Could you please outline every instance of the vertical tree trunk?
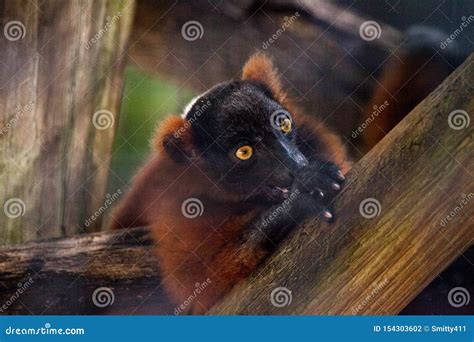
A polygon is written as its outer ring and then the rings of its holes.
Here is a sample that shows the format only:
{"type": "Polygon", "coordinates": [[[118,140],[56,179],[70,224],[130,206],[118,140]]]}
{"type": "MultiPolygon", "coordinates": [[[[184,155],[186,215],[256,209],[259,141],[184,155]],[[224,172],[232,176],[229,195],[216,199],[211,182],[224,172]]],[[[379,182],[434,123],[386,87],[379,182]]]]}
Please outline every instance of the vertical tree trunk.
{"type": "Polygon", "coordinates": [[[104,203],[108,171],[120,102],[125,49],[130,30],[133,13],[133,0],[69,1],[7,0],[0,2],[1,31],[0,36],[0,162],[0,243],[17,243],[37,238],[67,236],[78,232],[94,230],[100,225],[100,217],[86,222],[104,203]]]}

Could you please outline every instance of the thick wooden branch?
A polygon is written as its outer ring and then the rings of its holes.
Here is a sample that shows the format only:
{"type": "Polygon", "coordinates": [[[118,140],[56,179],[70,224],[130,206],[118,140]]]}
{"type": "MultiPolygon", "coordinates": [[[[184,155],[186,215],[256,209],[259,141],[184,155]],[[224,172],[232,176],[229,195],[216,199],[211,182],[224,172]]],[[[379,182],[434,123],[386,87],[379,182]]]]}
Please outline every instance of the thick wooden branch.
{"type": "MultiPolygon", "coordinates": [[[[459,121],[448,118],[455,109],[473,113],[474,55],[468,60],[406,118],[375,148],[355,165],[349,176],[347,187],[336,200],[335,208],[339,218],[331,225],[314,220],[297,230],[255,274],[234,289],[212,312],[218,314],[397,314],[436,276],[473,242],[474,207],[470,201],[474,195],[473,168],[473,124],[458,130],[451,128],[459,121]],[[270,294],[277,287],[286,287],[291,291],[292,301],[288,306],[276,307],[271,304],[270,294]],[[359,209],[361,201],[372,197],[380,202],[379,216],[364,218],[359,209]],[[442,221],[453,212],[454,216],[442,221]]],[[[65,313],[173,313],[173,306],[168,303],[160,285],[157,260],[153,253],[153,244],[145,228],[126,231],[100,233],[66,239],[30,243],[0,250],[0,303],[10,303],[3,312],[44,314],[65,313]],[[109,287],[114,292],[114,302],[110,307],[100,308],[93,304],[92,294],[99,287],[109,287]],[[20,296],[15,295],[31,276],[33,283],[20,296]]]]}
{"type": "Polygon", "coordinates": [[[157,260],[153,252],[153,243],[147,229],[139,228],[128,231],[94,233],[65,239],[57,239],[40,242],[33,242],[0,250],[0,314],[85,314],[102,313],[131,314],[136,313],[169,314],[173,312],[173,308],[160,287],[160,280],[157,260]],[[101,287],[108,287],[113,291],[114,301],[113,305],[102,308],[95,305],[92,299],[94,291],[101,287]],[[24,288],[27,283],[27,288],[19,294],[20,289],[24,288]]]}
{"type": "Polygon", "coordinates": [[[229,296],[211,311],[215,314],[397,314],[450,263],[474,242],[474,206],[470,203],[457,210],[462,202],[474,198],[474,125],[467,123],[470,114],[474,113],[474,54],[414,110],[351,170],[346,188],[336,201],[337,221],[331,225],[313,221],[299,231],[252,277],[235,288],[229,296]],[[288,306],[278,307],[271,304],[270,294],[277,286],[291,290],[292,300],[288,306]],[[374,214],[369,207],[361,205],[367,200],[376,206],[374,218],[363,217],[374,214]],[[455,210],[457,215],[444,225],[442,220],[455,210]],[[456,113],[456,121],[449,114],[457,110],[465,111],[456,113]],[[451,128],[460,124],[467,127],[456,130],[451,128]]]}

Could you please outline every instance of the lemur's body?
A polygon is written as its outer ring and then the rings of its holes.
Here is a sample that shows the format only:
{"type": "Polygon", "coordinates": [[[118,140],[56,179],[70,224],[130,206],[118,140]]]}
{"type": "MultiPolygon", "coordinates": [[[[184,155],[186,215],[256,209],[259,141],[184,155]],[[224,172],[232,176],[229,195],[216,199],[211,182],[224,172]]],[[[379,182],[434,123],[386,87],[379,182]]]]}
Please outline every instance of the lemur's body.
{"type": "Polygon", "coordinates": [[[330,207],[331,200],[340,189],[349,165],[345,150],[337,137],[321,123],[303,116],[291,105],[281,88],[279,80],[270,62],[265,56],[255,55],[244,67],[242,79],[216,86],[195,101],[183,118],[173,116],[160,125],[155,140],[156,153],[136,177],[130,191],[113,216],[114,228],[149,225],[157,242],[157,249],[164,286],[177,305],[183,303],[195,290],[197,285],[210,280],[206,287],[191,304],[193,313],[204,313],[240,280],[248,276],[288,233],[309,213],[319,214],[324,220],[331,221],[333,217],[330,207]],[[284,113],[283,109],[291,114],[291,123],[286,119],[274,126],[272,113],[284,113]],[[186,204],[195,201],[200,208],[195,212],[186,213],[186,204]]]}
{"type": "MultiPolygon", "coordinates": [[[[157,151],[136,177],[131,189],[112,217],[114,228],[149,225],[155,237],[164,286],[178,307],[195,293],[196,286],[206,282],[205,287],[187,308],[194,313],[204,313],[240,280],[246,277],[307,214],[318,214],[327,221],[332,221],[331,200],[341,187],[343,176],[350,168],[346,152],[339,139],[313,117],[303,116],[290,102],[283,91],[277,74],[268,58],[262,55],[255,55],[245,65],[241,79],[216,86],[192,102],[186,109],[183,117],[170,117],[161,124],[154,142],[157,151]],[[291,115],[291,120],[272,125],[273,114],[287,110],[291,115]],[[203,207],[192,211],[192,202],[203,207]],[[191,211],[186,213],[186,205],[191,200],[191,211]]],[[[429,28],[418,27],[411,29],[405,53],[396,55],[384,70],[367,108],[367,115],[373,122],[362,134],[365,150],[369,149],[379,140],[440,82],[451,69],[462,61],[462,54],[449,49],[433,60],[433,46],[437,46],[442,34],[429,28]],[[373,105],[382,105],[387,99],[390,103],[381,116],[373,116],[373,105]]]]}

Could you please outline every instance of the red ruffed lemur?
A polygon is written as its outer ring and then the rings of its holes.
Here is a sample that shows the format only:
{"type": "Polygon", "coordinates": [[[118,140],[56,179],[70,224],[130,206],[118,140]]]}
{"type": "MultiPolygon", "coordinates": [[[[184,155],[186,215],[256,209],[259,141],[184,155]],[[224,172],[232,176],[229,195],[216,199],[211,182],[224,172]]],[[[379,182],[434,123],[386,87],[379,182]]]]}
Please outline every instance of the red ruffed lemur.
{"type": "MultiPolygon", "coordinates": [[[[330,204],[344,183],[344,177],[351,165],[346,150],[338,137],[313,117],[304,116],[288,97],[269,58],[262,54],[255,54],[244,66],[241,78],[217,85],[194,100],[186,107],[182,117],[171,116],[159,126],[154,141],[155,153],[135,178],[129,192],[112,215],[113,228],[150,226],[157,243],[157,249],[164,287],[177,306],[184,303],[202,282],[205,287],[186,309],[188,313],[203,314],[238,282],[248,276],[307,215],[317,215],[329,223],[335,218],[330,204]]],[[[431,28],[415,27],[408,32],[406,47],[388,62],[368,103],[366,117],[372,122],[362,134],[362,147],[367,150],[371,148],[460,63],[466,54],[454,44],[439,54],[435,48],[445,35],[431,28]],[[373,115],[372,106],[382,104],[388,98],[391,102],[382,115],[373,115]]]]}
{"type": "Polygon", "coordinates": [[[172,116],[163,121],[157,130],[154,140],[155,153],[135,178],[129,192],[112,215],[113,229],[149,225],[156,243],[164,288],[177,305],[184,302],[196,289],[196,284],[208,281],[207,286],[189,306],[189,313],[198,314],[204,313],[238,282],[247,277],[293,228],[308,214],[318,215],[328,222],[334,220],[330,202],[343,186],[344,174],[350,169],[350,162],[342,143],[323,123],[301,114],[283,91],[278,75],[269,58],[262,54],[255,54],[244,66],[241,79],[219,84],[192,101],[186,108],[182,117],[172,116]]]}

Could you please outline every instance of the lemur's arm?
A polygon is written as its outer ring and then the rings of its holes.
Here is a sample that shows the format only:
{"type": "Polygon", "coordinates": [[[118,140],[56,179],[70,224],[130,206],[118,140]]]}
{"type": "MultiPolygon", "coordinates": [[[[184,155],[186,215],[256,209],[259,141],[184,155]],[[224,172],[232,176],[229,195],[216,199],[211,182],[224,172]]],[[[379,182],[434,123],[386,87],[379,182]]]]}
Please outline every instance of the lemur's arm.
{"type": "Polygon", "coordinates": [[[227,292],[239,281],[246,278],[279,244],[294,228],[301,224],[308,215],[320,215],[325,221],[332,221],[333,215],[330,211],[330,199],[340,190],[343,180],[338,167],[331,163],[327,163],[316,171],[311,166],[302,171],[295,181],[288,198],[281,203],[275,204],[248,222],[244,224],[240,234],[223,246],[212,260],[209,266],[220,277],[214,280],[214,291],[209,291],[192,310],[195,315],[207,311],[209,305],[213,304],[215,300],[227,292]],[[338,188],[334,188],[334,184],[338,184],[338,188]],[[314,188],[319,190],[313,193],[314,188]]]}
{"type": "MultiPolygon", "coordinates": [[[[297,225],[302,223],[305,217],[319,208],[323,209],[322,203],[315,197],[301,191],[295,186],[292,193],[286,202],[273,205],[255,218],[244,224],[240,233],[222,247],[207,266],[217,275],[212,278],[213,285],[201,295],[191,310],[193,314],[201,314],[207,311],[214,303],[216,298],[220,298],[232,288],[236,282],[246,278],[279,244],[297,225]]],[[[228,224],[235,224],[235,221],[228,224]]]]}

